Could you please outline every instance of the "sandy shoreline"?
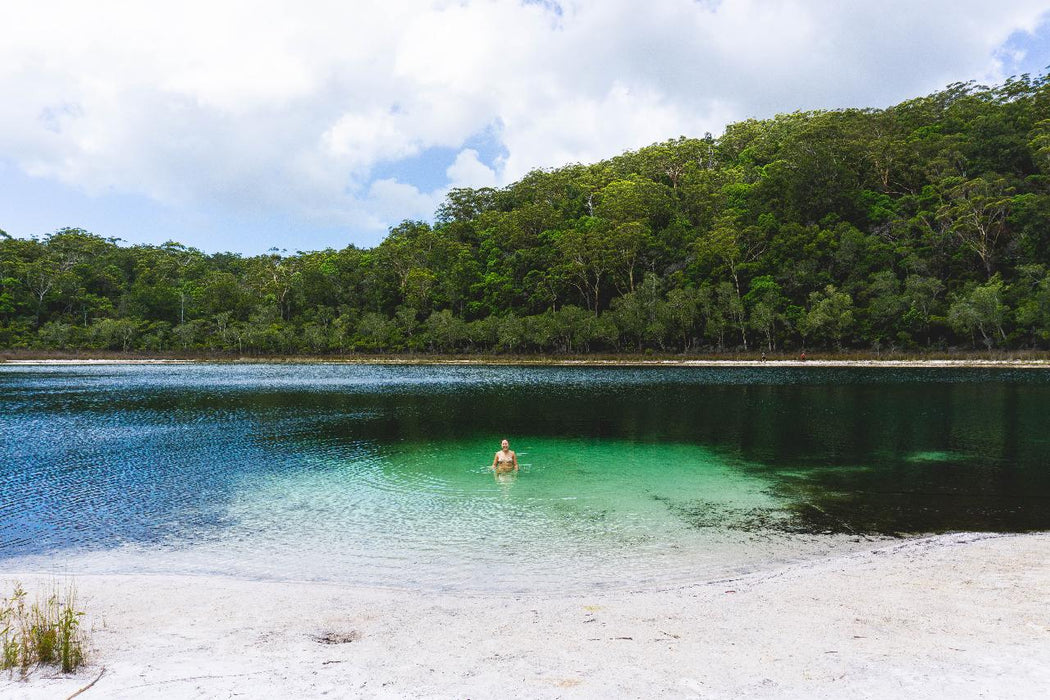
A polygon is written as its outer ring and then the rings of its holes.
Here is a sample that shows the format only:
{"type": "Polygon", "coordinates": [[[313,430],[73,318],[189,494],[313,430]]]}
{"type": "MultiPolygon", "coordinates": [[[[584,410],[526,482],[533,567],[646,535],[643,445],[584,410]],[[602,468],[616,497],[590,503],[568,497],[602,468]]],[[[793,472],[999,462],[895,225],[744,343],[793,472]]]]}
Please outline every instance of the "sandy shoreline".
{"type": "MultiPolygon", "coordinates": [[[[1050,683],[1050,533],[1005,536],[962,534],[923,538],[740,577],[660,591],[507,596],[427,593],[337,585],[247,581],[220,577],[125,575],[76,576],[90,638],[90,665],[71,678],[36,672],[27,683],[0,675],[0,697],[65,697],[103,675],[81,698],[199,697],[544,697],[1040,697],[1050,683]]],[[[33,588],[47,576],[1,572],[5,587],[15,578],[33,588]]]]}

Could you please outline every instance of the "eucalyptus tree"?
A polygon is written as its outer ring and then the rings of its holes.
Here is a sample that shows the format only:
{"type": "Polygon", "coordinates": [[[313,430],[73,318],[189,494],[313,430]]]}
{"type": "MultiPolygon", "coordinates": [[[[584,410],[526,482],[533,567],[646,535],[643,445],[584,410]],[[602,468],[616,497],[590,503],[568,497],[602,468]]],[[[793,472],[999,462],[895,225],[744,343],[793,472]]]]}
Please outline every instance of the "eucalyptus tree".
{"type": "Polygon", "coordinates": [[[466,322],[454,315],[448,308],[432,312],[424,324],[428,341],[432,350],[442,352],[455,352],[467,338],[467,331],[466,322]]]}
{"type": "Polygon", "coordinates": [[[682,351],[689,352],[697,342],[697,330],[703,319],[703,309],[710,305],[709,299],[704,297],[705,293],[709,293],[709,287],[702,290],[692,287],[676,287],[667,292],[666,299],[666,314],[668,329],[668,333],[680,341],[682,351]]]}
{"type": "Polygon", "coordinates": [[[552,313],[552,318],[554,337],[560,348],[563,352],[572,353],[580,351],[599,335],[593,325],[595,317],[580,307],[573,305],[567,305],[552,313]]]}
{"type": "Polygon", "coordinates": [[[771,352],[775,350],[778,328],[785,322],[784,311],[787,300],[783,295],[779,284],[770,275],[762,275],[751,280],[749,290],[743,299],[746,310],[748,328],[759,333],[764,337],[767,350],[771,352]]]}
{"type": "Polygon", "coordinates": [[[1007,337],[1004,326],[1007,321],[1009,310],[1004,301],[1004,284],[1001,278],[997,275],[984,284],[978,285],[972,284],[955,298],[948,311],[948,321],[954,329],[961,333],[970,335],[973,343],[974,331],[980,334],[982,341],[989,349],[997,343],[1005,341],[1007,337]]]}
{"type": "Polygon", "coordinates": [[[829,284],[822,290],[812,292],[809,296],[809,307],[800,325],[800,331],[805,339],[812,338],[832,344],[838,349],[842,348],[846,339],[853,329],[855,322],[853,299],[846,293],[829,284]]]}
{"type": "Polygon", "coordinates": [[[938,278],[913,274],[905,278],[902,295],[905,311],[901,321],[911,334],[918,333],[928,341],[931,324],[937,317],[936,313],[940,302],[940,297],[946,289],[945,284],[938,278]]]}
{"type": "Polygon", "coordinates": [[[295,255],[289,256],[286,251],[275,248],[271,248],[266,255],[258,256],[251,260],[250,274],[254,288],[266,303],[271,305],[277,310],[280,321],[287,321],[292,317],[293,309],[302,279],[302,259],[295,255]]]}
{"type": "MultiPolygon", "coordinates": [[[[61,237],[62,231],[47,237],[44,241],[16,239],[5,242],[5,280],[15,280],[28,301],[27,305],[33,312],[33,328],[39,328],[52,303],[60,300],[63,295],[76,287],[74,268],[79,259],[77,250],[69,246],[50,245],[52,239],[61,237]]],[[[9,292],[9,298],[15,306],[19,297],[9,292]]],[[[5,286],[12,286],[9,281],[5,286]]]]}
{"type": "Polygon", "coordinates": [[[597,316],[603,308],[602,301],[611,284],[611,280],[618,265],[617,255],[620,250],[610,241],[608,222],[595,217],[582,217],[572,228],[555,233],[554,240],[562,261],[560,266],[572,285],[580,292],[580,297],[591,312],[597,316]]]}
{"type": "Polygon", "coordinates": [[[620,331],[621,337],[633,338],[636,349],[640,351],[646,346],[663,346],[668,330],[667,325],[668,315],[666,304],[660,292],[660,282],[655,274],[647,274],[639,288],[614,300],[611,313],[613,321],[620,331]]]}
{"type": "Polygon", "coordinates": [[[1013,204],[1013,189],[1006,184],[1005,178],[1000,177],[989,180],[981,177],[968,180],[957,178],[948,179],[942,186],[946,189],[944,203],[937,212],[937,219],[944,223],[946,231],[955,237],[961,247],[976,255],[987,278],[993,275],[1001,248],[1005,245],[1009,230],[1007,223],[1013,204]]]}
{"type": "Polygon", "coordinates": [[[1050,340],[1050,275],[1043,264],[1030,264],[1021,268],[1021,278],[1016,285],[1018,289],[1018,305],[1015,312],[1017,324],[1024,328],[1033,344],[1047,344],[1050,340]]]}
{"type": "Polygon", "coordinates": [[[902,293],[902,285],[894,270],[882,270],[871,275],[863,290],[864,304],[862,308],[865,322],[863,333],[871,342],[873,346],[880,347],[888,339],[891,343],[898,337],[899,325],[905,310],[905,299],[902,293]]]}
{"type": "Polygon", "coordinates": [[[598,193],[598,203],[594,209],[595,215],[608,223],[603,227],[613,261],[612,280],[621,293],[634,291],[637,276],[654,244],[654,230],[664,228],[670,220],[673,207],[671,195],[664,185],[637,176],[612,181],[598,193]]]}

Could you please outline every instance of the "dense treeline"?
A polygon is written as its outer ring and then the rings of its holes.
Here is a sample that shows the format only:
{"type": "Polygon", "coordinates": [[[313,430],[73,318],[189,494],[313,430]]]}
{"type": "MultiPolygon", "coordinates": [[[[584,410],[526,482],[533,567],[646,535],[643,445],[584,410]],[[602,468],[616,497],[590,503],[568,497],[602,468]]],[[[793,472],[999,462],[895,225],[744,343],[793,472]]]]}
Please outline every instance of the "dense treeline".
{"type": "Polygon", "coordinates": [[[451,191],[432,224],[405,220],[376,247],[244,257],[227,253],[209,255],[177,244],[125,246],[78,229],[62,229],[40,240],[13,239],[0,231],[0,348],[317,353],[364,351],[531,352],[782,350],[805,348],[917,349],[957,347],[1048,347],[1050,337],[1050,76],[1022,77],[991,88],[966,83],[886,109],[795,113],[730,125],[721,138],[675,139],[598,163],[534,172],[504,189],[461,189],[451,191]]]}

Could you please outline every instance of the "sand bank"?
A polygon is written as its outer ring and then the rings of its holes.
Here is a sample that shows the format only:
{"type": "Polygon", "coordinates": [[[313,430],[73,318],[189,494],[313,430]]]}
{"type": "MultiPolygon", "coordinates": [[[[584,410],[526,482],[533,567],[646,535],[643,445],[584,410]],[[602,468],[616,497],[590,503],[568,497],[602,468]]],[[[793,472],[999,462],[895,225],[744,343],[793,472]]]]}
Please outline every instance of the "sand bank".
{"type": "MultiPolygon", "coordinates": [[[[36,671],[28,682],[0,678],[0,697],[66,697],[104,673],[80,698],[205,697],[565,697],[1044,697],[1050,678],[1050,533],[1014,536],[950,535],[903,542],[859,553],[668,590],[502,597],[491,595],[441,594],[312,583],[246,581],[219,577],[88,575],[76,577],[90,633],[91,665],[70,679],[36,671]]],[[[0,578],[35,585],[41,576],[3,571],[0,578]]]]}

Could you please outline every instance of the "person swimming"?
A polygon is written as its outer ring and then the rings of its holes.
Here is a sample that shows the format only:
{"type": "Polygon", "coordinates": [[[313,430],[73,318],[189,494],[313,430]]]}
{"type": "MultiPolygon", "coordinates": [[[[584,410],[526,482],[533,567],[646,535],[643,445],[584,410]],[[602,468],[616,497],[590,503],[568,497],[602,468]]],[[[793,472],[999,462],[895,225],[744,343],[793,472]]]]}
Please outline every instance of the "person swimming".
{"type": "Polygon", "coordinates": [[[519,468],[516,453],[509,449],[509,444],[508,440],[504,439],[501,444],[501,450],[495,453],[492,468],[497,474],[513,472],[518,472],[519,468]]]}

